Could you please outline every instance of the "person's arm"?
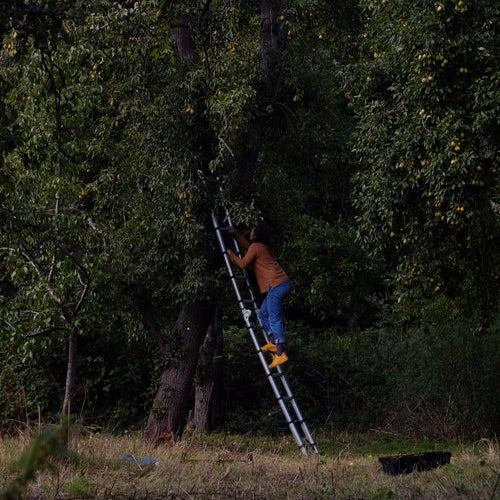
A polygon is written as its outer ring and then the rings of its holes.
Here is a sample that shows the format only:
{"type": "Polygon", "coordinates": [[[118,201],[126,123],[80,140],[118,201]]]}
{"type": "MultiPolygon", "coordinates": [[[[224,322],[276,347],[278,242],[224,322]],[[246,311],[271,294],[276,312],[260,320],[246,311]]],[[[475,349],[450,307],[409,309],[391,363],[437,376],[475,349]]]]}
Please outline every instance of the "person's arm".
{"type": "Polygon", "coordinates": [[[240,247],[244,248],[242,249],[247,249],[250,245],[249,241],[236,230],[233,226],[229,226],[228,231],[229,234],[236,240],[240,247]]]}
{"type": "Polygon", "coordinates": [[[246,253],[243,258],[238,257],[232,250],[228,249],[227,252],[229,257],[232,262],[240,268],[244,269],[253,263],[256,257],[257,253],[256,245],[250,245],[246,253]]]}

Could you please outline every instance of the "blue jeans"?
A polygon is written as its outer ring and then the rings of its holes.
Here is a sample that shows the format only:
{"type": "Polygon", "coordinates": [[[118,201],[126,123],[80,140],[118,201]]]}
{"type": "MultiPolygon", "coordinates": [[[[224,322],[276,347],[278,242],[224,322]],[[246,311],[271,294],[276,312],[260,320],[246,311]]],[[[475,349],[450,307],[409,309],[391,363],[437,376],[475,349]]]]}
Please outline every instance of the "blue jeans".
{"type": "Polygon", "coordinates": [[[259,315],[264,328],[267,333],[273,336],[274,343],[284,343],[285,341],[283,318],[282,312],[283,308],[283,301],[285,297],[292,289],[292,284],[289,280],[275,287],[270,287],[266,297],[263,302],[260,308],[259,315]]]}

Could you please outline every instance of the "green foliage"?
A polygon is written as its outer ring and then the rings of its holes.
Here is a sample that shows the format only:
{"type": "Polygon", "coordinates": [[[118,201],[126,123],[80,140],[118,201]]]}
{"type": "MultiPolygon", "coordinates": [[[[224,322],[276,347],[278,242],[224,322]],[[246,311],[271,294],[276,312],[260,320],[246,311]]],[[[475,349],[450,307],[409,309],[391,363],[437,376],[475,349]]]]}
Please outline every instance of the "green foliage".
{"type": "MultiPolygon", "coordinates": [[[[489,435],[497,427],[499,403],[496,388],[500,351],[498,328],[496,323],[488,330],[481,329],[476,318],[468,316],[458,302],[441,297],[421,306],[417,321],[400,324],[394,319],[386,318],[386,325],[364,330],[327,329],[290,321],[286,321],[288,363],[284,368],[309,425],[346,429],[351,432],[380,427],[392,433],[414,439],[432,439],[489,435]]],[[[249,336],[244,329],[227,329],[226,360],[230,415],[227,429],[237,432],[289,432],[273,398],[271,390],[261,375],[261,367],[253,352],[249,336]]]]}
{"type": "MultiPolygon", "coordinates": [[[[37,420],[41,408],[46,413],[57,413],[59,406],[58,402],[54,401],[54,396],[60,393],[62,382],[49,375],[55,371],[60,373],[63,368],[55,357],[54,352],[49,349],[40,350],[37,354],[30,353],[30,359],[24,361],[16,356],[16,350],[13,346],[11,353],[1,357],[7,362],[0,368],[0,427],[7,432],[17,430],[20,426],[37,420]]],[[[6,350],[6,344],[2,341],[2,348],[6,350]]]]}
{"type": "Polygon", "coordinates": [[[226,386],[228,393],[227,410],[229,418],[227,420],[227,429],[239,432],[256,432],[268,419],[268,411],[276,409],[272,402],[272,394],[271,389],[262,374],[262,368],[258,359],[250,337],[246,328],[224,327],[225,343],[225,362],[224,366],[226,377],[226,386]],[[247,418],[249,414],[255,418],[247,418]]]}
{"type": "Polygon", "coordinates": [[[496,303],[499,225],[490,204],[498,195],[496,145],[497,124],[494,117],[498,115],[498,66],[495,62],[495,30],[496,8],[490,1],[447,1],[440,2],[364,1],[366,20],[360,47],[360,60],[355,66],[347,90],[358,119],[355,148],[360,164],[356,179],[356,202],[361,213],[358,219],[360,239],[382,254],[392,263],[397,297],[406,300],[442,292],[479,302],[486,312],[496,303]]]}
{"type": "Polygon", "coordinates": [[[372,321],[375,304],[369,303],[376,289],[373,265],[356,243],[354,231],[340,224],[330,224],[303,214],[297,218],[289,242],[283,247],[286,254],[287,270],[293,278],[294,284],[298,292],[292,296],[292,302],[301,312],[310,314],[318,320],[346,324],[353,326],[372,321]]]}
{"type": "Polygon", "coordinates": [[[87,498],[92,496],[91,491],[91,484],[88,478],[84,477],[75,477],[67,486],[67,491],[71,496],[79,498],[87,498]]]}
{"type": "Polygon", "coordinates": [[[29,483],[34,480],[38,472],[48,469],[54,469],[53,458],[63,458],[67,456],[67,449],[66,445],[68,428],[67,422],[63,422],[59,427],[45,431],[41,433],[33,439],[27,448],[23,453],[19,460],[20,474],[8,486],[0,491],[0,500],[18,500],[25,498],[24,493],[29,483]]]}
{"type": "Polygon", "coordinates": [[[498,361],[498,218],[490,202],[500,203],[497,165],[498,67],[495,58],[496,6],[480,0],[338,2],[303,0],[285,5],[276,21],[287,33],[287,45],[272,72],[273,87],[263,94],[257,5],[222,2],[12,2],[0,14],[2,49],[0,120],[0,221],[3,229],[0,250],[0,426],[4,429],[59,411],[69,334],[79,333],[78,385],[73,406],[100,425],[121,429],[141,425],[149,408],[154,382],[164,363],[147,337],[137,304],[151,299],[162,331],[170,331],[181,303],[190,298],[224,302],[229,426],[239,430],[286,429],[230,294],[207,216],[209,205],[196,170],[218,171],[229,186],[236,153],[243,143],[259,150],[253,187],[246,193],[226,191],[235,222],[245,228],[264,218],[275,230],[275,250],[295,285],[285,308],[291,360],[287,366],[297,397],[315,423],[352,427],[389,425],[435,435],[478,428],[493,431],[500,403],[495,399],[498,361]],[[191,15],[196,49],[191,59],[178,58],[172,28],[183,14],[191,15]],[[258,132],[254,121],[266,124],[258,132]]]}
{"type": "MultiPolygon", "coordinates": [[[[125,341],[127,336],[138,339],[138,321],[124,303],[123,291],[133,288],[141,295],[145,288],[156,300],[171,306],[162,310],[167,328],[179,303],[187,297],[206,295],[207,283],[214,283],[207,271],[204,219],[199,207],[201,195],[192,172],[199,158],[190,151],[192,122],[185,110],[185,102],[190,95],[177,92],[176,66],[171,53],[157,42],[163,35],[160,27],[151,23],[152,4],[125,9],[117,5],[111,10],[106,2],[90,6],[88,11],[67,21],[64,36],[52,38],[48,48],[40,50],[26,38],[22,64],[9,53],[9,43],[3,43],[8,63],[1,73],[8,90],[4,99],[12,141],[1,165],[3,182],[0,191],[5,232],[2,244],[2,322],[9,328],[13,347],[23,352],[23,359],[36,358],[41,351],[64,352],[64,336],[75,330],[93,340],[100,334],[112,339],[112,332],[119,324],[125,341]]],[[[17,28],[13,26],[9,39],[17,40],[17,28]]],[[[93,377],[94,387],[101,387],[99,377],[93,377]]]]}
{"type": "Polygon", "coordinates": [[[396,499],[397,495],[392,488],[385,487],[383,488],[378,489],[374,495],[370,497],[370,500],[385,500],[396,499]]]}
{"type": "Polygon", "coordinates": [[[497,326],[485,331],[480,327],[477,318],[468,316],[458,302],[441,297],[421,306],[418,321],[398,326],[393,319],[386,326],[347,334],[335,332],[316,332],[302,340],[300,345],[307,345],[307,351],[298,355],[297,377],[309,368],[315,375],[308,385],[319,400],[329,393],[334,417],[340,419],[344,425],[382,425],[407,435],[435,437],[465,434],[472,431],[479,434],[493,430],[498,419],[498,403],[494,388],[498,374],[499,347],[497,326]],[[343,421],[346,415],[350,421],[343,421]],[[325,359],[323,352],[329,353],[325,359]]]}

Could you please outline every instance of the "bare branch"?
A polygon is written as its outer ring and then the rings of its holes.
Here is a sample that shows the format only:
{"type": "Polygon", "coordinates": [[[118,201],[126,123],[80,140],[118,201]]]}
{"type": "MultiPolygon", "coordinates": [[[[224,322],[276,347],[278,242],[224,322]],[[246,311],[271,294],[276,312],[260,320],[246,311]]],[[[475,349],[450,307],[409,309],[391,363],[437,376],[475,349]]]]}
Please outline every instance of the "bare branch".
{"type": "Polygon", "coordinates": [[[87,294],[90,284],[90,280],[87,275],[87,281],[84,283],[81,279],[80,275],[78,275],[79,280],[82,285],[83,285],[83,289],[79,299],[71,315],[73,317],[77,314],[87,294]]]}
{"type": "MultiPolygon", "coordinates": [[[[21,254],[27,261],[35,271],[39,277],[43,278],[43,275],[40,269],[36,263],[26,252],[22,251],[21,254]]],[[[63,305],[60,299],[55,293],[53,289],[47,284],[46,287],[45,287],[48,293],[52,300],[58,304],[59,306],[63,305]]]]}
{"type": "Polygon", "coordinates": [[[16,331],[16,328],[9,322],[4,318],[1,318],[4,323],[13,331],[16,331]]]}
{"type": "Polygon", "coordinates": [[[27,334],[23,337],[28,338],[32,338],[41,336],[58,330],[61,331],[69,331],[68,328],[55,326],[40,331],[29,334],[27,334]]]}
{"type": "Polygon", "coordinates": [[[97,226],[91,218],[92,217],[88,217],[86,220],[87,224],[95,231],[100,234],[102,233],[102,232],[97,226]]]}

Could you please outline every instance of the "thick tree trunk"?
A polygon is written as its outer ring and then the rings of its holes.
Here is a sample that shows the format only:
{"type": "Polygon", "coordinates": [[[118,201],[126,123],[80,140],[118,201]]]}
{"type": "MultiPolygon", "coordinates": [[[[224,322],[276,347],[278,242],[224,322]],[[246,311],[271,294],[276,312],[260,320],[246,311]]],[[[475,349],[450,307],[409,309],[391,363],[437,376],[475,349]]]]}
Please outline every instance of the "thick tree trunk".
{"type": "Polygon", "coordinates": [[[186,61],[195,56],[195,46],[192,34],[191,17],[187,15],[179,15],[175,27],[175,34],[177,51],[181,60],[186,61]]]}
{"type": "Polygon", "coordinates": [[[148,420],[145,431],[145,436],[147,440],[156,445],[163,441],[181,438],[186,421],[190,400],[189,394],[191,390],[199,355],[199,351],[213,317],[213,308],[205,303],[193,302],[184,305],[176,323],[173,335],[177,338],[179,345],[179,355],[174,359],[169,360],[161,376],[157,393],[148,420]]]}
{"type": "Polygon", "coordinates": [[[261,80],[265,86],[265,90],[269,92],[272,82],[272,74],[276,58],[282,53],[286,45],[286,33],[279,25],[277,21],[283,0],[260,0],[260,25],[261,47],[261,57],[262,71],[261,80]]]}
{"type": "Polygon", "coordinates": [[[233,186],[244,191],[250,190],[253,179],[268,113],[266,109],[272,93],[274,68],[277,59],[283,51],[286,45],[286,33],[279,25],[277,21],[284,0],[260,0],[260,28],[261,50],[261,67],[259,77],[259,84],[257,88],[257,112],[252,122],[243,131],[236,149],[236,160],[232,178],[233,186]]]}
{"type": "MultiPolygon", "coordinates": [[[[177,338],[181,353],[169,351],[170,342],[166,342],[156,321],[152,303],[150,299],[145,300],[141,293],[136,299],[142,312],[144,326],[156,340],[162,353],[169,360],[160,378],[158,390],[148,420],[145,431],[145,438],[155,444],[172,439],[180,438],[184,429],[192,400],[193,381],[201,347],[209,326],[213,322],[214,308],[206,303],[192,302],[184,305],[178,317],[173,334],[177,338]]],[[[180,59],[185,64],[196,64],[196,50],[192,29],[192,18],[187,15],[179,15],[174,28],[177,51],[180,59]]],[[[195,109],[195,125],[192,132],[193,148],[201,150],[204,159],[202,163],[208,164],[211,158],[211,143],[215,140],[201,109],[195,109]]],[[[193,105],[197,108],[203,105],[201,96],[193,96],[193,105]]]]}
{"type": "MultiPolygon", "coordinates": [[[[174,335],[178,336],[182,354],[175,362],[169,362],[161,376],[158,391],[147,424],[145,434],[147,439],[155,444],[165,440],[180,438],[185,425],[190,402],[190,394],[201,345],[206,334],[202,357],[203,363],[200,373],[202,382],[196,391],[196,405],[194,415],[194,426],[200,429],[211,429],[217,424],[221,414],[220,400],[218,393],[222,384],[222,329],[220,323],[220,311],[212,308],[206,304],[191,303],[184,306],[177,320],[174,335]]],[[[241,139],[233,182],[247,190],[251,184],[260,147],[266,118],[266,107],[273,84],[273,70],[276,58],[282,51],[286,42],[286,36],[277,23],[279,9],[282,2],[278,0],[260,0],[261,38],[261,65],[260,84],[257,90],[258,100],[258,112],[253,122],[241,139]]],[[[179,16],[175,28],[176,43],[179,56],[183,62],[194,61],[195,55],[191,20],[189,16],[179,16]]],[[[203,152],[204,161],[208,164],[211,158],[211,148],[214,138],[208,123],[202,122],[204,113],[196,113],[199,117],[193,141],[203,152]]],[[[143,310],[144,323],[165,350],[150,311],[143,310]]]]}
{"type": "Polygon", "coordinates": [[[223,424],[224,418],[224,406],[222,398],[223,376],[223,341],[221,312],[220,307],[217,307],[210,325],[201,350],[197,373],[198,384],[195,388],[195,402],[193,420],[193,425],[196,430],[209,431],[219,427],[223,424]]]}

